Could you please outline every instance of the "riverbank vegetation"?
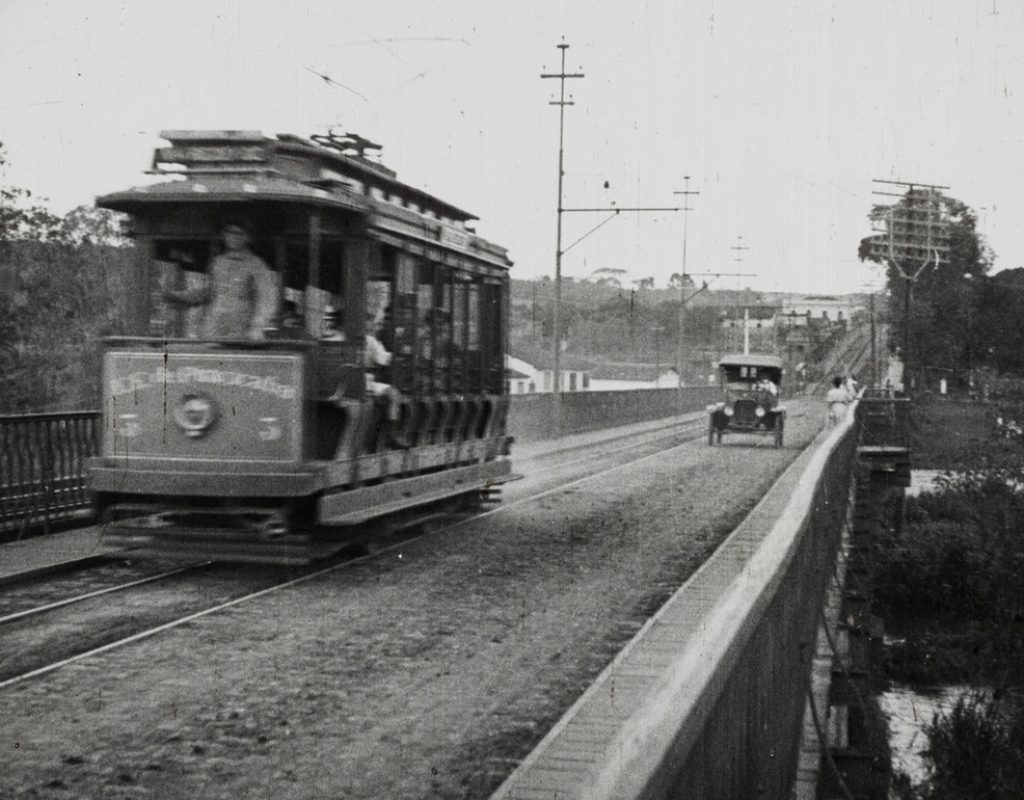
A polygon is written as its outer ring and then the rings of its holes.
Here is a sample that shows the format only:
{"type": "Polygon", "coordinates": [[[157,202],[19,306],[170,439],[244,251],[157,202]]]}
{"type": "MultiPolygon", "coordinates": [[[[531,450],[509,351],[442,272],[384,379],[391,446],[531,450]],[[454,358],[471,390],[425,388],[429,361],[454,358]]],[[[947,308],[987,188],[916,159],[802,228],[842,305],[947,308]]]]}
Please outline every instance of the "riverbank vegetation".
{"type": "Polygon", "coordinates": [[[957,462],[971,468],[939,478],[937,491],[907,499],[902,530],[881,530],[871,558],[876,607],[890,633],[882,666],[885,679],[920,687],[958,683],[985,688],[964,695],[948,714],[938,715],[926,728],[932,772],[924,783],[912,784],[906,776],[897,776],[893,791],[904,800],[945,800],[949,798],[1024,798],[1024,523],[1024,468],[1021,464],[1021,443],[1012,443],[994,452],[1003,466],[993,467],[993,450],[957,462]]]}

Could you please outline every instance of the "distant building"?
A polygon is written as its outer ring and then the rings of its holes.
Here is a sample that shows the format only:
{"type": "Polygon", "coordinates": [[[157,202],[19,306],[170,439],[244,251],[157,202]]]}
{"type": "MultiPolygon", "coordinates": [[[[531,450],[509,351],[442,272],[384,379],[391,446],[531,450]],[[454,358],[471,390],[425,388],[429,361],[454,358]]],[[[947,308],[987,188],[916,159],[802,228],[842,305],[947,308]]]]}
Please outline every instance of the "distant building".
{"type": "Polygon", "coordinates": [[[596,391],[620,391],[636,389],[667,388],[675,388],[679,386],[679,375],[675,367],[666,368],[647,364],[600,364],[593,367],[590,377],[590,389],[596,391]]]}
{"type": "Polygon", "coordinates": [[[506,354],[506,379],[508,383],[510,394],[526,394],[538,392],[537,370],[527,362],[506,354]]]}
{"type": "MultiPolygon", "coordinates": [[[[510,394],[548,393],[552,391],[553,383],[553,368],[538,368],[524,360],[510,355],[506,355],[506,380],[508,381],[510,394]]],[[[562,392],[586,391],[590,388],[590,379],[589,364],[584,365],[572,357],[565,357],[560,364],[560,383],[562,392]]]]}
{"type": "Polygon", "coordinates": [[[774,305],[756,305],[745,307],[726,307],[720,313],[721,327],[727,329],[737,328],[742,329],[745,324],[748,329],[773,328],[779,307],[774,305]]]}
{"type": "Polygon", "coordinates": [[[821,320],[831,322],[842,322],[849,321],[859,312],[864,310],[858,296],[844,295],[793,295],[785,297],[779,317],[788,318],[794,318],[802,316],[812,320],[821,320]]]}

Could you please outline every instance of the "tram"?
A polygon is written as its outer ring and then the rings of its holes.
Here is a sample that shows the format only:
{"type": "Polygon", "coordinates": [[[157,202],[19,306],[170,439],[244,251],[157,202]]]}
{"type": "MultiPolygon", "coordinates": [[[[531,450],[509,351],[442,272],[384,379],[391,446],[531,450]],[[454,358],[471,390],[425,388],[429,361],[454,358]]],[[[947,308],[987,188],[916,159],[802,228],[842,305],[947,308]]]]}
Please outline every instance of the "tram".
{"type": "Polygon", "coordinates": [[[98,455],[87,466],[105,541],[147,553],[248,561],[305,562],[460,505],[490,499],[511,476],[504,355],[507,349],[510,261],[506,250],[476,235],[473,215],[403,182],[378,160],[380,147],[356,135],[334,133],[310,137],[237,131],[165,131],[151,165],[160,182],[102,196],[97,205],[128,214],[137,254],[128,282],[124,335],[103,340],[103,434],[98,455]],[[272,311],[256,336],[212,335],[202,322],[209,307],[180,305],[168,299],[210,284],[210,265],[221,251],[221,230],[235,220],[249,231],[249,248],[273,273],[272,311]]]}

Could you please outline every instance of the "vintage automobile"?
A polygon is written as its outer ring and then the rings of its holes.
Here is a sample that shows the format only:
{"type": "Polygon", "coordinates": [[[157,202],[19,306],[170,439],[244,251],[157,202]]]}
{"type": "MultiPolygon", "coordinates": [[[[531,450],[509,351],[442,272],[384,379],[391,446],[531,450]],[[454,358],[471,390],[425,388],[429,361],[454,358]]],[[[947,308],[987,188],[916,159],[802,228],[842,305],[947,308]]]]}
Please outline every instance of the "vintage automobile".
{"type": "Polygon", "coordinates": [[[738,354],[723,356],[718,363],[722,400],[708,406],[708,444],[721,443],[723,434],[732,433],[771,435],[777,448],[783,445],[786,410],[780,399],[783,371],[781,358],[769,355],[738,354]]]}

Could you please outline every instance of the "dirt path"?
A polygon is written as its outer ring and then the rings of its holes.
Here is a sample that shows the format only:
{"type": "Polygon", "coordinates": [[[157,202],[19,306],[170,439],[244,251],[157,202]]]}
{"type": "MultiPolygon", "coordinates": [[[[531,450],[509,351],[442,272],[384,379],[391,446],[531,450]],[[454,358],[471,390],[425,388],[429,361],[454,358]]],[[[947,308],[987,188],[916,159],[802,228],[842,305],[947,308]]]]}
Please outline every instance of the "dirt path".
{"type": "Polygon", "coordinates": [[[710,448],[699,441],[412,543],[369,560],[201,620],[157,638],[65,668],[45,678],[12,687],[0,696],[5,742],[0,767],[0,797],[333,798],[486,797],[648,617],[737,523],[813,434],[820,416],[793,417],[786,449],[732,445],[710,448]]]}

